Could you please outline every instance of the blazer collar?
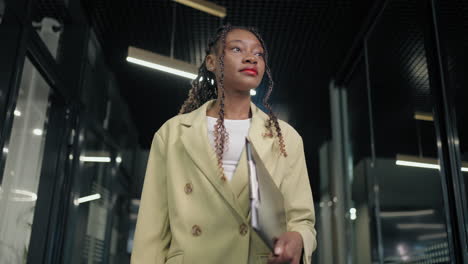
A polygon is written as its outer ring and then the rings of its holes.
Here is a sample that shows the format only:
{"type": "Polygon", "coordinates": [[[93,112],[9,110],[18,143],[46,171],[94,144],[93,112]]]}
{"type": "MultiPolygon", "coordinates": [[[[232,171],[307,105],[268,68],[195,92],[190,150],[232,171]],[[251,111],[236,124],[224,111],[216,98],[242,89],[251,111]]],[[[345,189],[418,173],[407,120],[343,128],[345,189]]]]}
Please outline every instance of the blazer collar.
{"type": "MultiPolygon", "coordinates": [[[[233,209],[235,209],[244,220],[247,217],[246,212],[248,204],[248,173],[244,150],[231,182],[222,182],[217,165],[217,158],[213,149],[208,140],[206,114],[207,110],[216,100],[210,100],[197,109],[181,117],[180,122],[182,127],[181,140],[188,154],[196,165],[217,191],[233,209]]],[[[269,163],[274,162],[270,156],[273,152],[274,138],[264,137],[263,134],[267,132],[265,126],[268,116],[251,102],[250,106],[252,114],[252,118],[248,136],[258,153],[267,168],[269,163]]]]}

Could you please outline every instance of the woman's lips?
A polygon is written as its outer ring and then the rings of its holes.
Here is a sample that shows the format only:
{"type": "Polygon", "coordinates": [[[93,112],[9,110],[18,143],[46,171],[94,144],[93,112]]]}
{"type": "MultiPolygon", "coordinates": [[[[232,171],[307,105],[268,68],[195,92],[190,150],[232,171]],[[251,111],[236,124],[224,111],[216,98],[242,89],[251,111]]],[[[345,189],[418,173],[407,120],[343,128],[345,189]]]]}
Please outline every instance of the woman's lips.
{"type": "Polygon", "coordinates": [[[257,76],[256,75],[258,74],[257,71],[256,71],[253,69],[243,69],[245,70],[241,70],[241,72],[251,75],[257,76]]]}

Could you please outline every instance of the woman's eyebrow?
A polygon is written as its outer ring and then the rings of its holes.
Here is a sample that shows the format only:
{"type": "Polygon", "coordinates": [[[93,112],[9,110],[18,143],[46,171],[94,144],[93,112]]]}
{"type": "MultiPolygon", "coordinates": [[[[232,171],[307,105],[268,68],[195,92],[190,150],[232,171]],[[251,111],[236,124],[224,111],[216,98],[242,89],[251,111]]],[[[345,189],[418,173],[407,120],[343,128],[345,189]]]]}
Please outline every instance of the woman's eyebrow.
{"type": "MultiPolygon", "coordinates": [[[[242,40],[232,40],[226,43],[229,44],[233,42],[241,43],[245,44],[246,42],[242,40]]],[[[256,43],[255,46],[257,46],[261,48],[263,48],[261,44],[260,43],[256,43]]]]}

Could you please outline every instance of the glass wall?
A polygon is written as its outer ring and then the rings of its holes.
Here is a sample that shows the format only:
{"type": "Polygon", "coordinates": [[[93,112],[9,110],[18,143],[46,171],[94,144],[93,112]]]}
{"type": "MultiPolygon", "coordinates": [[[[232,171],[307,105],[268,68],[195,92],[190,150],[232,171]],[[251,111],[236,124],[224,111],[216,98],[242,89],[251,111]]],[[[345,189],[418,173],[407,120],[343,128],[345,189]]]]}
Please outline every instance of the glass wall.
{"type": "Polygon", "coordinates": [[[106,255],[106,238],[109,234],[108,222],[110,218],[111,206],[111,184],[115,170],[116,159],[111,150],[104,142],[103,138],[96,133],[90,128],[85,128],[80,135],[80,144],[82,147],[79,157],[77,157],[79,164],[78,170],[76,171],[73,194],[73,202],[74,206],[70,208],[67,226],[68,239],[66,239],[66,248],[69,250],[65,257],[65,263],[106,263],[104,259],[106,255]]]}
{"type": "Polygon", "coordinates": [[[24,65],[20,88],[14,115],[13,125],[8,145],[4,145],[3,149],[7,157],[0,188],[0,263],[23,263],[27,258],[31,228],[33,221],[41,170],[44,153],[45,138],[47,133],[47,115],[49,107],[49,97],[52,90],[27,58],[24,65]]]}
{"type": "MultiPolygon", "coordinates": [[[[343,200],[337,199],[332,191],[329,200],[321,200],[321,207],[331,206],[335,212],[331,219],[332,225],[340,225],[337,219],[343,213],[345,220],[342,224],[346,232],[340,235],[346,237],[345,250],[333,249],[331,255],[345,254],[344,263],[457,263],[455,244],[452,234],[458,230],[451,226],[457,216],[449,206],[449,196],[446,179],[458,175],[446,175],[440,168],[440,161],[437,128],[434,121],[435,109],[434,87],[431,87],[427,56],[435,52],[427,44],[431,18],[430,2],[391,0],[385,2],[364,35],[362,53],[339,84],[333,84],[331,89],[340,89],[339,93],[331,93],[339,98],[331,98],[332,114],[332,130],[341,130],[335,133],[331,143],[334,148],[329,168],[343,166],[328,173],[328,182],[336,187],[342,185],[343,200]]],[[[466,126],[464,102],[467,98],[465,65],[468,58],[464,55],[467,48],[466,29],[466,4],[460,1],[455,4],[439,3],[440,28],[443,51],[447,55],[451,101],[449,112],[455,116],[460,156],[459,172],[465,177],[468,158],[463,141],[466,126]]],[[[467,190],[464,178],[460,186],[463,190],[463,197],[466,226],[467,190]]]]}
{"type": "MultiPolygon", "coordinates": [[[[468,109],[466,103],[468,100],[468,77],[467,73],[468,65],[468,28],[468,2],[464,1],[455,1],[451,2],[445,1],[438,1],[437,5],[440,39],[443,54],[445,58],[444,65],[447,71],[446,80],[446,87],[454,123],[458,153],[458,166],[460,178],[460,187],[465,227],[468,227],[468,123],[468,109]]],[[[462,239],[468,240],[468,232],[462,239]]]]}
{"type": "Polygon", "coordinates": [[[377,197],[380,211],[379,215],[383,260],[387,263],[396,263],[408,261],[435,261],[439,263],[450,263],[447,224],[448,209],[444,205],[441,176],[438,166],[439,161],[433,115],[434,110],[426,57],[427,50],[424,44],[424,21],[421,21],[424,6],[416,1],[389,1],[382,15],[367,39],[367,53],[375,149],[375,165],[369,173],[373,174],[378,185],[377,197]]]}

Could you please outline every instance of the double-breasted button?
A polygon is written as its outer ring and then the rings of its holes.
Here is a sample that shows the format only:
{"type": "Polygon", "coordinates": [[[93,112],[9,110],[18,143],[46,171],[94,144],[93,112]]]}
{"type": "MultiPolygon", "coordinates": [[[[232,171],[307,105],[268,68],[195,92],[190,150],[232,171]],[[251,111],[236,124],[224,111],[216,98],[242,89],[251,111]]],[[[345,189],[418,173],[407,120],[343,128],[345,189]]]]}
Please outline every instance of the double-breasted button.
{"type": "Polygon", "coordinates": [[[201,226],[195,225],[193,225],[192,230],[192,235],[196,237],[201,235],[202,231],[200,227],[201,226]]]}
{"type": "Polygon", "coordinates": [[[184,188],[185,193],[188,194],[192,193],[193,189],[193,185],[191,183],[187,183],[184,188]]]}
{"type": "Polygon", "coordinates": [[[239,231],[242,236],[245,236],[248,232],[248,226],[244,223],[242,223],[239,228],[239,231]]]}

